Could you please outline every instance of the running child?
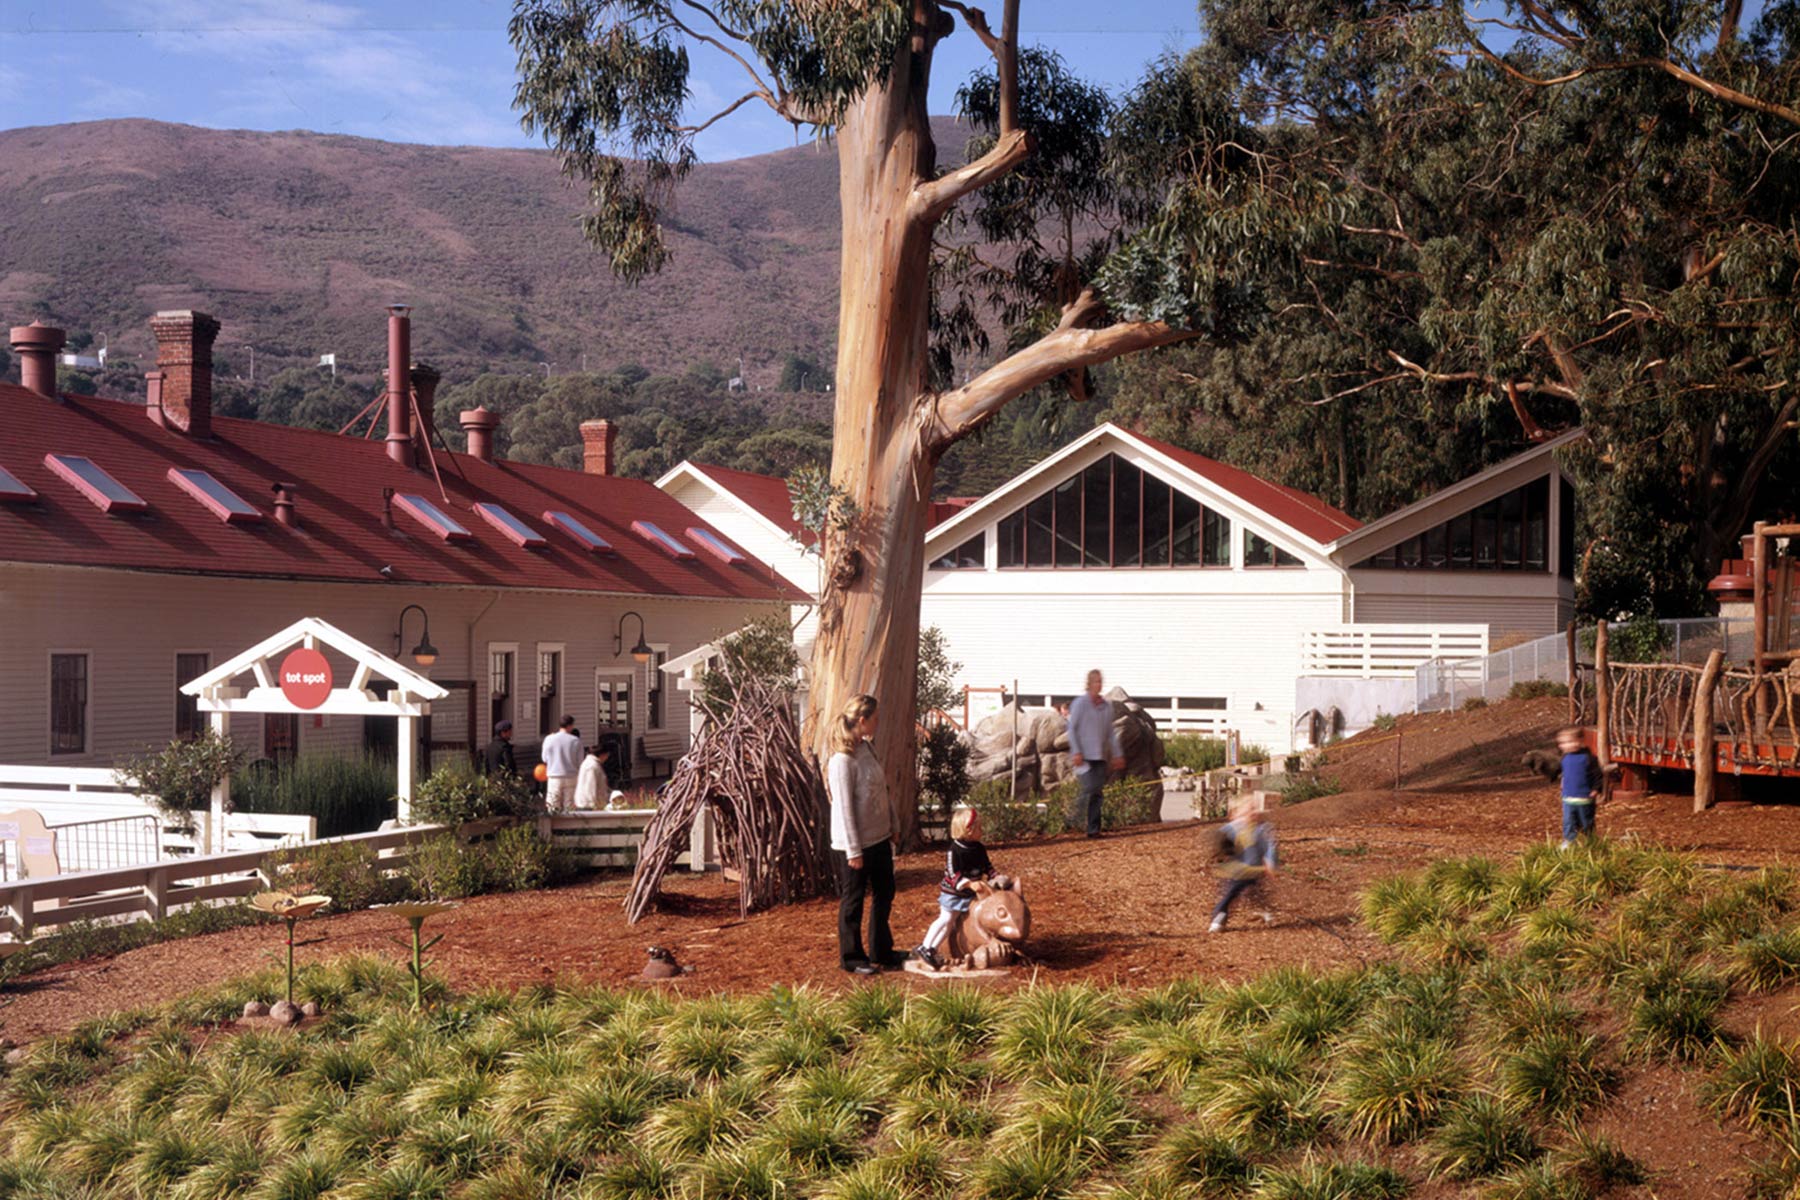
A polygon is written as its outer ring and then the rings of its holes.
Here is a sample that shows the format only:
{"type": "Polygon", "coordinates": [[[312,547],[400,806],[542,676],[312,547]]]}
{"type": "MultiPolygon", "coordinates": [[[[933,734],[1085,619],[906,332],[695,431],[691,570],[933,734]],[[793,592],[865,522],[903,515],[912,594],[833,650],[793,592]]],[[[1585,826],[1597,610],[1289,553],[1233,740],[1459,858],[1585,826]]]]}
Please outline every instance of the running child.
{"type": "MultiPolygon", "coordinates": [[[[1267,896],[1262,882],[1276,873],[1279,859],[1273,828],[1266,810],[1255,802],[1245,801],[1238,816],[1219,829],[1220,851],[1227,858],[1220,872],[1225,880],[1208,932],[1217,934],[1225,929],[1231,906],[1247,889],[1257,888],[1259,901],[1266,904],[1267,896]]],[[[1261,916],[1265,924],[1273,922],[1272,914],[1262,910],[1261,916]]]]}

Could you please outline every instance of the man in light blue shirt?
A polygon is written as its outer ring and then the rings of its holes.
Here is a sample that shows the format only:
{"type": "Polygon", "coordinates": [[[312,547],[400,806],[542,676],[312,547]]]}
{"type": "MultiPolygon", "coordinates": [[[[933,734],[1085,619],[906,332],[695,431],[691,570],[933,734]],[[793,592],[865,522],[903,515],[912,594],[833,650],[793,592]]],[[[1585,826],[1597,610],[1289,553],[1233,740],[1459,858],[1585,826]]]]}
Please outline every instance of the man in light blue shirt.
{"type": "Polygon", "coordinates": [[[1102,796],[1109,770],[1118,771],[1124,768],[1122,747],[1113,722],[1111,703],[1100,695],[1104,677],[1099,669],[1088,672],[1085,692],[1069,703],[1068,730],[1072,766],[1079,780],[1081,803],[1085,808],[1087,838],[1099,838],[1102,830],[1102,796]]]}

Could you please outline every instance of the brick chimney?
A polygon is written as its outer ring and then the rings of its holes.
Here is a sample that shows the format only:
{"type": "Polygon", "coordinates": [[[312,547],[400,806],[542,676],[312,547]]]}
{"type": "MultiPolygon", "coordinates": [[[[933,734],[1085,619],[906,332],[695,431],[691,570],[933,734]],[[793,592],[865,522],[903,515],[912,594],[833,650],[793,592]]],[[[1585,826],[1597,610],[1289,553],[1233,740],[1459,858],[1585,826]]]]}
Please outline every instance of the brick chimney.
{"type": "Polygon", "coordinates": [[[415,462],[410,413],[410,306],[396,303],[388,306],[388,370],[386,400],[387,422],[386,446],[389,458],[405,467],[413,467],[415,462]]]}
{"type": "Polygon", "coordinates": [[[10,328],[10,342],[12,350],[20,359],[20,382],[23,387],[48,399],[57,400],[56,356],[67,340],[64,330],[35,321],[29,325],[10,328]]]}
{"type": "Polygon", "coordinates": [[[581,422],[579,429],[583,442],[583,470],[587,473],[602,475],[613,475],[614,462],[613,449],[614,431],[609,421],[600,419],[581,422]]]}
{"type": "Polygon", "coordinates": [[[157,345],[157,369],[150,378],[151,417],[162,425],[186,432],[191,438],[211,437],[212,361],[213,344],[221,324],[209,314],[190,310],[158,312],[150,322],[157,345]]]}
{"type": "Polygon", "coordinates": [[[435,401],[435,391],[441,380],[441,372],[427,364],[413,362],[409,374],[410,384],[415,404],[418,423],[414,430],[415,457],[422,456],[429,457],[437,436],[434,407],[435,401]]]}
{"type": "Polygon", "coordinates": [[[499,423],[500,417],[483,407],[464,411],[458,417],[467,439],[467,451],[472,457],[485,462],[493,462],[493,434],[499,423]]]}

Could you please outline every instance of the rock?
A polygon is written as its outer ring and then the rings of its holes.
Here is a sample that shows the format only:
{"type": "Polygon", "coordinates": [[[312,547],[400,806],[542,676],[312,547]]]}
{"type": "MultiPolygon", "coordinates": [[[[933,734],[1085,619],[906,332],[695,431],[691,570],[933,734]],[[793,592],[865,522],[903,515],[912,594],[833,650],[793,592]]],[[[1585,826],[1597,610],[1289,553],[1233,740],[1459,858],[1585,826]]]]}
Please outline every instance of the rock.
{"type": "Polygon", "coordinates": [[[263,1017],[269,1014],[269,1006],[261,1001],[251,1000],[244,1005],[243,1016],[247,1018],[263,1017]]]}
{"type": "Polygon", "coordinates": [[[14,1048],[6,1051],[4,1055],[4,1061],[7,1066],[15,1066],[25,1062],[28,1053],[22,1048],[14,1048]]]}
{"type": "Polygon", "coordinates": [[[315,1018],[321,1015],[321,1008],[317,1001],[307,1001],[301,1005],[301,1016],[308,1018],[315,1018]]]}
{"type": "Polygon", "coordinates": [[[274,1003],[268,1010],[269,1017],[278,1024],[285,1026],[295,1025],[301,1018],[301,1008],[290,1001],[284,1000],[274,1003]]]}
{"type": "MultiPolygon", "coordinates": [[[[969,775],[975,783],[1006,777],[1012,768],[1015,752],[1022,787],[1050,789],[1072,778],[1066,718],[1051,708],[1016,708],[1018,738],[1014,742],[1015,705],[1009,704],[977,725],[967,736],[971,749],[969,775]]],[[[1115,688],[1105,697],[1111,702],[1114,724],[1126,762],[1124,775],[1131,778],[1156,779],[1164,763],[1163,748],[1154,718],[1122,689],[1115,688]]]]}

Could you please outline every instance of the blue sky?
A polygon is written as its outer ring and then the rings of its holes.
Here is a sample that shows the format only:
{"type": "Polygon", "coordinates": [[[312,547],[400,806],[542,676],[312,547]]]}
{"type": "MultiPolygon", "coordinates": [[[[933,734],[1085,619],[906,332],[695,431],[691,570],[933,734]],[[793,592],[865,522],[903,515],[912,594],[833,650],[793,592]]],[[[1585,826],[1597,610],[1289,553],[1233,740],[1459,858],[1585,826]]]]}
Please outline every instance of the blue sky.
{"type": "MultiPolygon", "coordinates": [[[[505,31],[512,0],[329,0],[0,0],[0,125],[11,127],[137,116],[218,128],[303,129],[407,142],[531,146],[511,111],[514,59],[505,31]]],[[[1189,47],[1199,39],[1196,8],[1185,0],[1117,0],[1099,5],[1072,0],[1027,0],[1022,6],[1022,38],[1061,51],[1088,78],[1117,90],[1130,86],[1155,56],[1189,47]]],[[[794,130],[771,114],[747,107],[701,136],[702,157],[714,160],[764,152],[794,144],[794,130]]],[[[940,48],[933,111],[950,112],[956,85],[987,60],[979,44],[962,30],[940,48]]],[[[718,55],[695,55],[695,111],[741,94],[742,69],[718,55]]]]}

